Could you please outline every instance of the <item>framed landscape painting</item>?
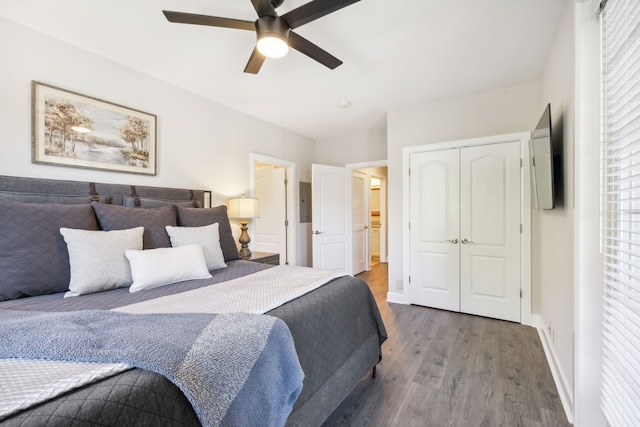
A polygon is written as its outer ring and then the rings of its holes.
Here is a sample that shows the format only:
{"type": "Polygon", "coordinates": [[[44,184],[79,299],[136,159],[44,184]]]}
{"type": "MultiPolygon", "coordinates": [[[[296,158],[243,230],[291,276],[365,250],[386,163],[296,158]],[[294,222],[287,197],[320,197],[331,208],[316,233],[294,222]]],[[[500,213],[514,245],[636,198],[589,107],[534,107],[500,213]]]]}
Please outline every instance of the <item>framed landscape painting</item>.
{"type": "Polygon", "coordinates": [[[152,175],[156,175],[156,116],[144,112],[33,81],[32,86],[32,162],[56,165],[152,175]]]}

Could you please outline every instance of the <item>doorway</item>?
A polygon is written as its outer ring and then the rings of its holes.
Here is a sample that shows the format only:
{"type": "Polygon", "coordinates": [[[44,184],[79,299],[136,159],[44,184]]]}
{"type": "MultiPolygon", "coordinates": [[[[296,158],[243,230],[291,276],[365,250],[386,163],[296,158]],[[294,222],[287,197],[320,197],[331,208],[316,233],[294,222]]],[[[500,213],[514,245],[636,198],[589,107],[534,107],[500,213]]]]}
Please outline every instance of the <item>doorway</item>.
{"type": "Polygon", "coordinates": [[[371,178],[370,194],[371,236],[371,260],[372,266],[378,263],[387,263],[386,224],[386,187],[386,167],[384,175],[380,174],[372,173],[371,178]]]}
{"type": "Polygon", "coordinates": [[[354,275],[371,268],[371,235],[370,179],[373,172],[380,177],[380,209],[379,213],[380,233],[380,262],[387,262],[387,225],[386,214],[387,208],[386,161],[373,162],[345,165],[346,167],[312,164],[312,224],[311,235],[312,239],[313,267],[335,271],[342,271],[354,275]],[[358,258],[364,253],[364,267],[358,258]],[[360,194],[354,195],[356,189],[360,194]],[[356,211],[358,216],[354,218],[356,211]]]}
{"type": "Polygon", "coordinates": [[[295,187],[292,183],[295,176],[295,164],[289,161],[262,155],[250,153],[250,180],[252,196],[258,198],[260,216],[254,220],[251,231],[252,251],[261,252],[278,253],[280,257],[280,264],[296,265],[295,187]]]}
{"type": "Polygon", "coordinates": [[[388,258],[387,249],[387,222],[386,218],[387,208],[387,164],[364,167],[368,164],[356,165],[351,165],[353,181],[353,189],[354,193],[352,197],[353,209],[353,232],[352,241],[354,268],[352,273],[357,274],[363,271],[368,271],[377,263],[386,263],[388,258]],[[366,233],[357,235],[358,211],[360,200],[364,200],[365,229],[366,233]],[[354,192],[360,187],[356,184],[357,178],[366,175],[366,184],[363,189],[367,194],[359,198],[354,192]],[[361,251],[365,253],[366,261],[364,268],[356,262],[361,251]]]}

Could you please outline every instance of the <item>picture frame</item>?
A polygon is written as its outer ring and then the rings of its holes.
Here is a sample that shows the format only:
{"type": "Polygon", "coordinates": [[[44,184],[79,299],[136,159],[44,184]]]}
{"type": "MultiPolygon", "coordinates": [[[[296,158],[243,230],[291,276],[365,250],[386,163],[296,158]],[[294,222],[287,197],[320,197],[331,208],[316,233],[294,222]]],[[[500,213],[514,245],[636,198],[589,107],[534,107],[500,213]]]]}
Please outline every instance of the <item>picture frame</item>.
{"type": "Polygon", "coordinates": [[[32,163],[151,175],[156,175],[157,161],[157,119],[155,115],[32,80],[32,163]]]}

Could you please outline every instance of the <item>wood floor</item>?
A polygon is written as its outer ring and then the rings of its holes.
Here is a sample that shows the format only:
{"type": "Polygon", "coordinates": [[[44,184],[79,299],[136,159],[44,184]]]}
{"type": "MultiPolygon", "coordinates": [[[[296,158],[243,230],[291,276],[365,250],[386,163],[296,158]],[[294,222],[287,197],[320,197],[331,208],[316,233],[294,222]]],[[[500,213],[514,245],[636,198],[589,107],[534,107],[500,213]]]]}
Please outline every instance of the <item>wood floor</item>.
{"type": "Polygon", "coordinates": [[[358,275],[369,283],[378,304],[390,338],[382,345],[383,359],[378,366],[376,379],[364,378],[344,402],[336,410],[322,426],[465,426],[536,426],[569,426],[535,329],[514,323],[416,306],[387,303],[387,263],[381,263],[373,267],[372,271],[358,275]]]}

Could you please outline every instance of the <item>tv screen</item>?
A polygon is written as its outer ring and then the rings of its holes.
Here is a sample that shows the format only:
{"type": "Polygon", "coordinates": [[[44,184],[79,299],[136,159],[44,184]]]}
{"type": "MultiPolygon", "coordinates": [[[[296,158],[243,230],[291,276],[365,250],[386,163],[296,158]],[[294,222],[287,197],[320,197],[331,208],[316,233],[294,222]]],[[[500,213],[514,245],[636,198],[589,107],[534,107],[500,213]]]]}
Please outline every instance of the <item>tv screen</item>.
{"type": "Polygon", "coordinates": [[[550,104],[548,104],[536,127],[532,132],[529,144],[532,196],[533,207],[540,209],[551,209],[555,208],[554,191],[553,142],[551,119],[550,104]]]}

